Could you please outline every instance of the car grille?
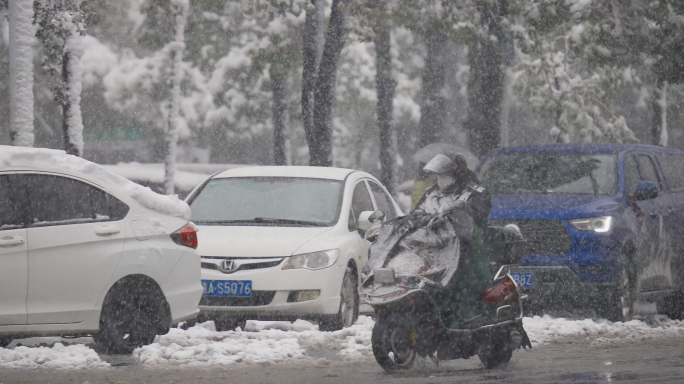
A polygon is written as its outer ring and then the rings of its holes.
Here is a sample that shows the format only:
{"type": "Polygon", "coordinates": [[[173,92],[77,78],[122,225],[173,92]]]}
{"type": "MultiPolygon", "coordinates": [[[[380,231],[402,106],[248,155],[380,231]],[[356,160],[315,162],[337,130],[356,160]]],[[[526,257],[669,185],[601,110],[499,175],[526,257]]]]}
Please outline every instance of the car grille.
{"type": "Polygon", "coordinates": [[[563,223],[559,220],[531,219],[489,219],[489,226],[504,226],[507,224],[517,224],[526,240],[525,255],[562,255],[570,252],[570,237],[563,223]]]}
{"type": "Polygon", "coordinates": [[[227,306],[231,307],[250,306],[263,306],[271,303],[275,295],[276,291],[253,291],[251,297],[221,297],[203,296],[200,301],[199,306],[227,306]]]}
{"type": "MultiPolygon", "coordinates": [[[[227,258],[219,257],[221,258],[211,257],[203,257],[206,259],[210,259],[215,260],[219,262],[223,260],[239,260],[242,264],[236,269],[229,272],[223,271],[221,272],[228,273],[233,273],[238,271],[258,269],[269,268],[277,266],[282,262],[283,258],[272,258],[265,262],[261,262],[257,259],[253,259],[251,260],[243,258],[227,258]]],[[[215,263],[202,261],[201,264],[201,268],[205,269],[220,270],[219,265],[215,263]]]]}

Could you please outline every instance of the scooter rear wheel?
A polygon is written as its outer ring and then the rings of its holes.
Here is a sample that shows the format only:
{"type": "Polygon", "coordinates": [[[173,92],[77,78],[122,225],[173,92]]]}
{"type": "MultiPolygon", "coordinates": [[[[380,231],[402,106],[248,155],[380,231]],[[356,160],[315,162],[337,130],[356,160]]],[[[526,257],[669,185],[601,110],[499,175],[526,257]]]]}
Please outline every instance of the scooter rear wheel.
{"type": "Polygon", "coordinates": [[[416,332],[412,321],[406,317],[395,313],[388,316],[382,316],[378,318],[372,332],[372,345],[373,353],[377,362],[386,372],[393,372],[410,369],[413,365],[417,355],[415,338],[416,332]]]}

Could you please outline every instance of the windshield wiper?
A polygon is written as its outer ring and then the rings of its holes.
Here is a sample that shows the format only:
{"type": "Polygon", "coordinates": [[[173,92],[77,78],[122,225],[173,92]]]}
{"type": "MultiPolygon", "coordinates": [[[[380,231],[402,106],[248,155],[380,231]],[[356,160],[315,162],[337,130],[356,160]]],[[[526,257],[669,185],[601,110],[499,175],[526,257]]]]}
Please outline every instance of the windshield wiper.
{"type": "Polygon", "coordinates": [[[296,225],[319,226],[325,226],[328,224],[317,222],[298,220],[287,219],[271,218],[257,217],[253,219],[253,222],[260,223],[288,224],[296,225]]]}
{"type": "Polygon", "coordinates": [[[247,219],[243,219],[241,220],[219,220],[193,221],[195,224],[200,225],[216,225],[226,224],[247,223],[252,223],[255,221],[247,219]]]}
{"type": "Polygon", "coordinates": [[[220,220],[194,221],[195,224],[200,225],[224,225],[247,224],[280,224],[304,226],[327,226],[330,224],[310,221],[298,220],[285,219],[269,218],[257,217],[253,219],[225,220],[220,220]]]}

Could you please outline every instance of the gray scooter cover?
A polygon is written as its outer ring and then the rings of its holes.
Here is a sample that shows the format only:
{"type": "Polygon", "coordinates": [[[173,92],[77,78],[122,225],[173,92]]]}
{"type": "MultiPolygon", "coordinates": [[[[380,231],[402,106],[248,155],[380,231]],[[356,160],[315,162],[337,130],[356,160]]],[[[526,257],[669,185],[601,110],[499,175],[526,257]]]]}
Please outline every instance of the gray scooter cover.
{"type": "Polygon", "coordinates": [[[434,283],[446,286],[458,268],[460,255],[460,245],[459,238],[450,220],[446,219],[428,227],[428,223],[433,215],[418,212],[414,212],[409,216],[389,221],[380,228],[377,239],[371,247],[369,259],[364,271],[366,276],[371,277],[374,269],[385,268],[394,268],[396,276],[419,276],[434,283]]]}

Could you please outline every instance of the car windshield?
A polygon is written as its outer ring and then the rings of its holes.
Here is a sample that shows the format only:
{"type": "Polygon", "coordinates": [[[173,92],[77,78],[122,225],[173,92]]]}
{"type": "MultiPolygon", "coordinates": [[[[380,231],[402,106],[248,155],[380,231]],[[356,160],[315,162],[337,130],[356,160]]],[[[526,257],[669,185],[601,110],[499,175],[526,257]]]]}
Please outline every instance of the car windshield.
{"type": "Polygon", "coordinates": [[[192,221],[201,225],[249,225],[272,226],[332,226],[337,219],[342,195],[342,182],[333,180],[284,177],[241,177],[239,178],[226,178],[210,180],[190,204],[192,211],[192,221]]]}
{"type": "Polygon", "coordinates": [[[617,195],[617,178],[616,155],[603,155],[543,153],[518,153],[497,156],[488,160],[483,166],[479,173],[480,181],[495,195],[548,194],[594,195],[617,195]]]}

